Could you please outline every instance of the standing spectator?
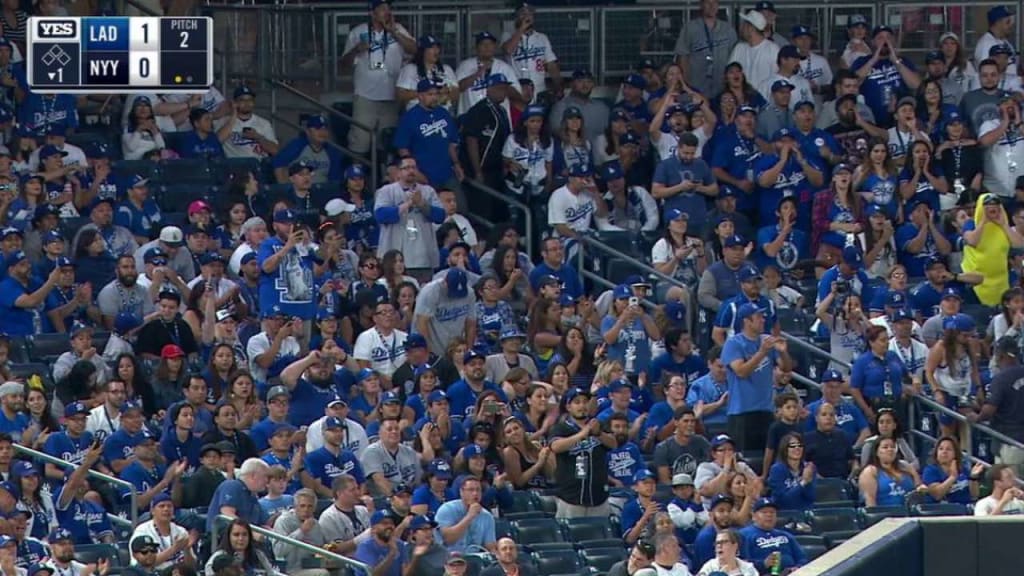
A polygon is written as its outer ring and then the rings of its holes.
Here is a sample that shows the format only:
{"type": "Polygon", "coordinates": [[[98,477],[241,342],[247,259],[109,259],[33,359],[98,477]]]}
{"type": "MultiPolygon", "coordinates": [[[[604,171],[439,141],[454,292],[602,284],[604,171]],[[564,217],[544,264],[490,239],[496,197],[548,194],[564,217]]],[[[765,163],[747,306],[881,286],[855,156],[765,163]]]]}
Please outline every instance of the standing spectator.
{"type": "MultiPolygon", "coordinates": [[[[262,310],[268,310],[278,307],[282,313],[307,322],[311,320],[316,310],[316,299],[314,295],[313,264],[315,253],[304,228],[295,226],[295,214],[292,210],[285,208],[275,211],[273,221],[274,235],[263,241],[258,252],[258,261],[261,271],[259,298],[262,310]]],[[[307,338],[309,328],[304,328],[299,337],[307,338]]]]}
{"type": "Polygon", "coordinates": [[[416,300],[415,332],[426,338],[430,351],[440,356],[444,355],[448,346],[455,337],[464,335],[467,342],[476,342],[476,316],[475,295],[469,290],[466,270],[457,267],[448,269],[443,276],[424,285],[416,300]]]}
{"type": "MultiPolygon", "coordinates": [[[[698,157],[698,137],[691,133],[685,133],[679,136],[675,154],[659,163],[654,175],[651,193],[654,199],[662,201],[662,206],[666,217],[673,208],[687,215],[690,221],[703,224],[706,220],[708,198],[713,198],[719,194],[719,186],[713,177],[711,169],[703,159],[698,157]]],[[[672,135],[662,135],[664,139],[672,135]]]]}
{"type": "Polygon", "coordinates": [[[594,516],[601,517],[608,515],[608,498],[606,453],[618,445],[613,435],[603,431],[600,422],[592,417],[590,412],[591,394],[579,388],[574,388],[566,392],[563,419],[553,427],[549,435],[550,448],[556,455],[557,464],[555,486],[557,508],[556,517],[569,518],[594,516]]]}
{"type": "MultiPolygon", "coordinates": [[[[991,421],[995,430],[1019,442],[1024,442],[1024,388],[1016,386],[1016,382],[1024,376],[1024,368],[1021,364],[1022,353],[1018,344],[1011,338],[1004,337],[997,342],[995,348],[995,361],[999,371],[990,384],[982,409],[976,418],[980,421],[991,421]]],[[[1018,476],[1024,471],[1024,451],[1010,444],[1002,444],[996,461],[1012,467],[1018,476]]]]}
{"type": "Polygon", "coordinates": [[[877,25],[871,32],[874,54],[861,56],[850,67],[861,79],[861,91],[876,120],[876,124],[885,127],[892,126],[897,101],[902,95],[907,95],[918,86],[920,79],[912,62],[899,57],[894,39],[895,35],[892,29],[886,25],[877,25]]]}
{"type": "Polygon", "coordinates": [[[269,465],[258,458],[249,458],[243,462],[235,474],[236,479],[227,479],[218,486],[210,502],[205,531],[211,534],[218,515],[235,517],[236,521],[261,526],[267,523],[268,517],[258,501],[258,495],[265,491],[268,479],[269,465]]]}
{"type": "MultiPolygon", "coordinates": [[[[461,122],[465,143],[466,154],[471,169],[469,176],[485,183],[496,190],[502,190],[504,163],[502,152],[504,145],[512,133],[512,127],[508,112],[508,95],[516,90],[510,82],[509,77],[499,73],[492,73],[479,82],[483,89],[473,105],[464,112],[461,122]]],[[[474,83],[470,90],[479,90],[474,83]]]]}
{"type": "Polygon", "coordinates": [[[167,263],[180,278],[183,282],[189,282],[197,275],[192,255],[189,249],[185,246],[184,235],[180,227],[174,226],[164,226],[161,230],[158,238],[141,246],[135,251],[136,269],[145,269],[145,256],[152,248],[159,248],[167,257],[167,263]]]}
{"type": "Polygon", "coordinates": [[[550,125],[555,126],[565,120],[567,111],[574,109],[580,112],[583,122],[583,134],[588,142],[593,142],[604,130],[609,123],[609,108],[605,103],[592,97],[594,86],[594,76],[587,68],[581,68],[573,71],[569,93],[552,106],[549,116],[550,125]]]}
{"type": "Polygon", "coordinates": [[[535,87],[538,94],[545,92],[548,76],[551,80],[553,94],[557,95],[561,94],[562,77],[558,59],[546,34],[536,31],[534,27],[535,12],[533,7],[525,2],[521,2],[516,11],[513,29],[504,33],[502,37],[501,48],[506,55],[519,80],[530,80],[535,87]]]}
{"type": "MultiPolygon", "coordinates": [[[[487,30],[476,32],[475,39],[476,55],[463,60],[455,70],[460,93],[458,111],[459,115],[464,115],[485,97],[485,92],[491,85],[491,76],[501,76],[508,80],[511,90],[507,93],[509,100],[522,101],[522,89],[515,70],[504,60],[495,58],[497,43],[497,38],[487,30]]],[[[508,101],[501,103],[506,113],[510,110],[508,101]]]]}
{"type": "Polygon", "coordinates": [[[728,367],[727,377],[729,382],[728,425],[730,436],[735,439],[740,449],[756,449],[765,445],[767,429],[773,419],[773,373],[776,365],[784,371],[790,370],[792,366],[785,339],[764,334],[764,311],[755,304],[747,303],[739,307],[735,315],[736,321],[742,324],[742,329],[726,341],[723,347],[722,360],[728,367]]]}
{"type": "Polygon", "coordinates": [[[480,480],[473,475],[462,476],[462,485],[458,486],[459,498],[446,502],[440,506],[435,516],[443,542],[449,551],[458,552],[468,551],[474,547],[482,547],[493,553],[497,551],[494,518],[490,511],[482,507],[480,502],[482,491],[480,480]]]}
{"type": "Polygon", "coordinates": [[[450,189],[460,189],[458,184],[465,176],[459,157],[460,134],[454,118],[446,108],[440,105],[440,86],[430,79],[426,78],[416,84],[418,103],[403,114],[395,131],[393,145],[401,158],[414,158],[420,171],[432,186],[450,189]]]}
{"type": "Polygon", "coordinates": [[[1009,274],[1006,263],[1011,247],[1018,249],[1024,247],[1024,237],[1015,228],[1010,226],[1006,212],[994,194],[983,194],[976,207],[973,220],[964,225],[963,239],[965,243],[962,267],[964,272],[980,274],[983,281],[973,287],[974,292],[983,305],[994,306],[998,304],[1002,295],[1009,287],[1009,274]]]}
{"type": "Polygon", "coordinates": [[[7,270],[7,277],[0,281],[0,331],[10,336],[30,336],[41,332],[43,305],[48,295],[58,283],[62,270],[55,267],[46,280],[42,282],[31,277],[31,265],[24,252],[19,250],[7,256],[6,260],[7,270]]]}
{"type": "Polygon", "coordinates": [[[247,85],[243,84],[234,89],[232,113],[223,122],[218,122],[217,135],[222,142],[225,156],[229,158],[252,158],[263,159],[276,155],[280,148],[273,125],[266,119],[254,112],[256,101],[256,93],[247,85]]]}
{"type": "MultiPolygon", "coordinates": [[[[395,88],[405,57],[416,52],[416,41],[406,28],[395,21],[389,0],[370,0],[368,22],[354,27],[348,32],[341,63],[343,68],[351,67],[354,77],[353,117],[358,123],[376,130],[380,130],[394,127],[398,120],[398,108],[395,95],[395,88]]],[[[350,127],[347,147],[358,154],[367,155],[372,142],[370,133],[356,125],[350,127]]]]}
{"type": "Polygon", "coordinates": [[[400,160],[398,180],[379,189],[375,194],[374,213],[376,220],[380,225],[380,240],[376,252],[380,258],[392,249],[401,250],[407,270],[413,276],[422,276],[439,265],[439,252],[430,232],[433,224],[442,224],[446,216],[433,186],[417,184],[418,163],[415,158],[407,156],[400,160]]]}
{"type": "Polygon", "coordinates": [[[988,31],[978,39],[975,48],[974,57],[976,62],[980,63],[990,57],[992,48],[998,46],[1007,48],[1010,53],[1005,75],[1012,78],[1011,84],[1017,82],[1016,78],[1019,73],[1019,54],[1013,44],[1012,36],[1015,31],[1014,15],[1005,7],[1000,5],[990,8],[987,12],[988,31]]]}
{"type": "Polygon", "coordinates": [[[747,81],[754,87],[760,87],[771,77],[778,72],[778,61],[779,45],[766,38],[766,31],[768,27],[767,19],[761,12],[754,10],[749,10],[740,16],[741,21],[739,31],[742,41],[735,45],[729,58],[729,62],[735,62],[740,64],[747,77],[747,81]]]}
{"type": "Polygon", "coordinates": [[[675,46],[676,62],[683,70],[686,83],[701,93],[710,96],[719,92],[726,67],[730,60],[730,55],[737,42],[737,33],[729,22],[718,18],[719,0],[700,0],[700,14],[683,25],[675,46]]]}

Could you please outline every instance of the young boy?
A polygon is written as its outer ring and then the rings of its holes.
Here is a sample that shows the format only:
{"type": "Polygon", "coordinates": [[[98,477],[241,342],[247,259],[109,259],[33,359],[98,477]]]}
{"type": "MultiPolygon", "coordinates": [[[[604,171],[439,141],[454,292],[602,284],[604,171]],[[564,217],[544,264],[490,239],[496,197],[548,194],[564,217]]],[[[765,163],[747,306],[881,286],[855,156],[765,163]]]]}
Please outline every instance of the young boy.
{"type": "Polygon", "coordinates": [[[286,471],[287,483],[284,494],[292,495],[302,487],[298,471],[305,456],[305,444],[304,440],[298,443],[298,449],[293,451],[293,441],[295,437],[296,428],[288,423],[280,423],[274,427],[268,440],[269,450],[260,458],[272,467],[281,467],[286,471]]]}
{"type": "Polygon", "coordinates": [[[283,466],[275,465],[270,468],[268,476],[267,494],[259,499],[259,503],[268,516],[273,516],[279,512],[289,509],[294,505],[294,497],[289,494],[285,494],[288,482],[288,472],[283,466]]]}
{"type": "Polygon", "coordinates": [[[667,505],[667,512],[676,528],[677,537],[682,539],[686,544],[693,544],[699,531],[707,523],[708,515],[703,506],[695,501],[695,489],[692,477],[688,474],[683,473],[672,476],[672,487],[673,497],[667,505]]]}
{"type": "Polygon", "coordinates": [[[776,420],[769,426],[763,462],[762,478],[766,478],[769,469],[774,462],[775,452],[782,437],[791,432],[800,433],[798,425],[800,410],[800,399],[794,392],[783,392],[775,396],[776,420]]]}
{"type": "MultiPolygon", "coordinates": [[[[217,488],[226,478],[223,465],[224,457],[223,446],[218,444],[205,444],[201,449],[200,459],[201,467],[189,478],[185,482],[183,487],[182,508],[192,508],[205,507],[209,505],[217,488]]],[[[229,456],[233,463],[233,453],[229,456]]]]}

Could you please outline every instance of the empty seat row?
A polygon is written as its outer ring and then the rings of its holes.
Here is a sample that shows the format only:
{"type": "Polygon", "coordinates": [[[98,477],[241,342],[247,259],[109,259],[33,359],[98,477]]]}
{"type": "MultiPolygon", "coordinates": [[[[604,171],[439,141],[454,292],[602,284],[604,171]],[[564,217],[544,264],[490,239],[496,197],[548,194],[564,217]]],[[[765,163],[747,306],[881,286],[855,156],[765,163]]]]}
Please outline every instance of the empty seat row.
{"type": "Polygon", "coordinates": [[[526,546],[541,546],[566,543],[584,547],[604,547],[610,543],[622,546],[619,534],[610,518],[596,517],[561,519],[557,520],[549,517],[523,517],[512,518],[500,518],[496,520],[496,536],[511,536],[520,544],[526,546]]]}

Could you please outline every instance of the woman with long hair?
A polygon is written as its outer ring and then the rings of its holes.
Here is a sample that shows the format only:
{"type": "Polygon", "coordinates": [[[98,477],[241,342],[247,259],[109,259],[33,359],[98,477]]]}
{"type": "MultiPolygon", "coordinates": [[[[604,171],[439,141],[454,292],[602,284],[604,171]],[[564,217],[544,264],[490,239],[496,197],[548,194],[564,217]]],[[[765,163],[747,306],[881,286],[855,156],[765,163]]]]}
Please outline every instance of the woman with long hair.
{"type": "Polygon", "coordinates": [[[720,575],[731,576],[758,576],[758,571],[755,566],[739,557],[740,541],[739,534],[733,529],[729,528],[722,530],[716,530],[714,537],[714,545],[715,557],[707,561],[699,570],[696,576],[716,576],[720,575]]]}
{"type": "Polygon", "coordinates": [[[722,93],[716,99],[719,103],[720,111],[722,96],[727,93],[732,95],[736,102],[736,107],[750,106],[758,110],[764,107],[767,103],[765,99],[748,81],[742,66],[737,62],[732,62],[726,66],[724,73],[724,85],[722,93]]]}
{"type": "Polygon", "coordinates": [[[555,400],[556,405],[560,403],[562,397],[570,387],[571,380],[571,376],[566,365],[560,362],[550,362],[544,373],[544,383],[550,385],[549,393],[555,400]]]}
{"type": "Polygon", "coordinates": [[[870,278],[886,278],[897,265],[897,249],[895,241],[894,226],[886,210],[877,204],[871,203],[866,206],[864,212],[867,219],[867,227],[861,232],[857,234],[857,240],[864,254],[865,271],[870,278]]]}
{"type": "Polygon", "coordinates": [[[43,490],[42,470],[39,465],[27,461],[17,460],[12,463],[10,476],[15,489],[15,495],[18,501],[15,508],[19,511],[26,512],[27,518],[25,536],[41,540],[47,537],[51,530],[58,528],[60,524],[56,514],[56,510],[49,490],[43,490]]]}
{"type": "Polygon", "coordinates": [[[932,145],[929,141],[917,140],[911,144],[904,167],[900,170],[899,181],[900,198],[906,203],[912,201],[925,203],[934,211],[939,211],[939,198],[948,193],[949,187],[939,164],[933,161],[932,145]]]}
{"type": "Polygon", "coordinates": [[[33,226],[37,207],[46,203],[44,193],[43,181],[42,176],[32,175],[22,180],[19,187],[17,178],[13,177],[3,184],[16,192],[16,196],[10,203],[6,211],[6,225],[13,226],[22,230],[26,230],[33,226]]]}
{"type": "Polygon", "coordinates": [[[831,183],[829,188],[815,194],[813,201],[813,225],[811,239],[811,249],[824,270],[839,262],[842,250],[847,245],[847,236],[859,234],[864,228],[864,211],[862,198],[854,191],[852,176],[853,170],[848,164],[839,164],[833,170],[831,183]]]}
{"type": "Polygon", "coordinates": [[[767,482],[773,499],[779,508],[787,510],[808,510],[813,506],[815,497],[816,471],[814,464],[805,460],[804,442],[801,435],[795,432],[784,435],[781,439],[775,453],[775,461],[770,468],[767,482]]]}
{"type": "Polygon", "coordinates": [[[555,476],[555,456],[547,446],[543,446],[528,437],[524,426],[520,419],[515,416],[504,418],[503,426],[505,445],[502,451],[505,472],[510,482],[515,489],[546,488],[555,476]]]}
{"type": "Polygon", "coordinates": [[[944,121],[939,145],[935,148],[934,155],[949,185],[945,193],[939,196],[939,208],[944,211],[950,210],[957,206],[967,206],[976,202],[981,193],[984,161],[983,152],[976,139],[972,138],[968,132],[960,113],[951,114],[944,121]]]}
{"type": "Polygon", "coordinates": [[[125,353],[119,355],[114,361],[115,373],[115,378],[123,381],[126,385],[126,400],[142,400],[144,407],[152,405],[152,395],[146,370],[132,354],[125,353]]]}
{"type": "Polygon", "coordinates": [[[171,405],[184,399],[182,389],[188,378],[188,369],[185,362],[185,355],[182,349],[174,344],[167,344],[161,350],[160,360],[153,374],[152,387],[156,411],[169,409],[171,405]]]}
{"type": "Polygon", "coordinates": [[[887,142],[874,138],[868,142],[868,155],[864,162],[855,169],[853,175],[853,188],[858,191],[866,202],[876,204],[883,208],[891,220],[896,221],[901,220],[897,192],[897,170],[890,153],[887,142]]]}
{"type": "Polygon", "coordinates": [[[75,282],[80,285],[88,283],[95,287],[104,287],[116,278],[116,260],[109,250],[106,242],[97,229],[87,228],[79,233],[73,253],[73,258],[75,265],[75,282]]]}
{"type": "Polygon", "coordinates": [[[381,259],[381,275],[377,282],[387,288],[389,294],[393,294],[402,283],[411,283],[418,288],[420,287],[418,282],[412,277],[404,273],[406,270],[404,258],[401,251],[393,249],[385,252],[381,259]]]}
{"type": "Polygon", "coordinates": [[[412,282],[402,282],[397,286],[395,291],[392,296],[392,304],[398,315],[395,328],[409,333],[412,328],[412,321],[415,315],[415,306],[417,297],[419,292],[419,288],[417,284],[412,282]]]}
{"type": "Polygon", "coordinates": [[[234,406],[238,417],[236,429],[244,431],[249,429],[262,418],[263,406],[256,394],[254,382],[248,371],[238,370],[231,375],[226,400],[234,406]]]}
{"type": "Polygon", "coordinates": [[[547,110],[542,106],[530,105],[523,111],[518,124],[507,138],[502,148],[506,186],[509,192],[517,196],[524,196],[528,200],[541,195],[554,187],[554,148],[551,137],[547,133],[544,124],[547,110]]]}
{"type": "MultiPolygon", "coordinates": [[[[1010,337],[1020,342],[1024,334],[1024,288],[1015,287],[1006,291],[1002,296],[998,314],[993,317],[987,329],[988,339],[992,342],[996,342],[1004,337],[1010,337]]],[[[993,354],[993,365],[995,359],[993,354]]]]}
{"type": "Polygon", "coordinates": [[[29,418],[29,426],[27,431],[22,434],[22,442],[37,450],[44,445],[48,436],[61,430],[58,420],[54,417],[51,405],[51,398],[46,394],[45,387],[40,383],[32,383],[26,385],[25,413],[29,418]],[[32,429],[35,431],[35,436],[30,438],[32,429]]]}
{"type": "Polygon", "coordinates": [[[946,66],[946,77],[955,81],[960,89],[961,94],[966,93],[970,88],[978,76],[978,72],[964,51],[958,36],[952,32],[946,32],[940,38],[939,49],[943,56],[946,66]]]}
{"type": "Polygon", "coordinates": [[[402,419],[411,422],[417,422],[427,415],[427,410],[430,404],[429,400],[431,393],[441,385],[436,368],[429,363],[415,368],[413,375],[414,379],[412,391],[406,391],[407,396],[402,414],[402,419]]]}
{"type": "Polygon", "coordinates": [[[946,102],[941,82],[936,79],[924,78],[917,88],[915,95],[916,105],[915,110],[918,121],[924,133],[928,135],[935,144],[941,140],[943,125],[952,113],[958,112],[957,106],[946,102]]]}
{"type": "Polygon", "coordinates": [[[528,277],[533,268],[532,262],[528,254],[522,251],[520,246],[521,238],[516,223],[498,223],[491,230],[486,240],[484,252],[480,257],[479,262],[481,270],[493,269],[497,272],[499,268],[512,269],[507,266],[503,267],[494,263],[502,261],[496,257],[498,249],[503,247],[514,251],[516,261],[524,276],[528,277]]]}
{"type": "Polygon", "coordinates": [[[552,363],[564,363],[571,377],[570,384],[578,386],[585,387],[592,381],[596,371],[595,354],[588,344],[584,330],[574,326],[565,329],[555,355],[552,359],[552,363]]]}
{"type": "Polygon", "coordinates": [[[508,302],[514,312],[524,315],[533,297],[529,285],[528,274],[521,266],[517,247],[501,244],[494,249],[490,267],[485,267],[481,260],[481,267],[485,270],[485,274],[492,271],[498,282],[497,297],[501,300],[508,302]]]}
{"type": "Polygon", "coordinates": [[[651,97],[648,103],[648,109],[653,117],[661,109],[666,99],[674,99],[669,95],[675,95],[683,93],[685,84],[685,77],[681,68],[676,62],[669,62],[661,67],[659,73],[659,77],[664,79],[662,91],[658,96],[651,97]]]}
{"type": "Polygon", "coordinates": [[[874,451],[875,443],[884,438],[892,439],[896,442],[898,458],[905,464],[915,470],[920,469],[920,464],[915,451],[904,437],[902,425],[896,413],[892,409],[884,408],[878,411],[875,422],[871,426],[871,435],[865,440],[861,449],[860,462],[862,467],[867,465],[874,451]]]}
{"type": "Polygon", "coordinates": [[[630,131],[630,117],[621,107],[612,110],[608,125],[602,133],[598,135],[594,142],[593,154],[595,165],[602,166],[607,162],[619,159],[619,138],[630,131]]]}
{"type": "Polygon", "coordinates": [[[652,247],[651,256],[654,267],[660,272],[684,283],[691,291],[695,291],[699,280],[708,264],[703,241],[695,235],[689,233],[689,216],[683,211],[669,211],[675,218],[670,219],[662,237],[652,247]]]}
{"type": "Polygon", "coordinates": [[[205,317],[205,313],[209,304],[208,300],[212,298],[216,299],[216,293],[209,282],[199,282],[190,290],[185,302],[186,309],[181,318],[188,324],[192,331],[196,342],[202,342],[202,328],[205,317]]]}
{"type": "Polygon", "coordinates": [[[860,473],[858,482],[861,501],[865,507],[890,506],[905,507],[907,497],[918,491],[926,491],[916,470],[902,463],[898,458],[897,445],[895,438],[880,438],[874,445],[868,464],[860,473]]]}
{"type": "Polygon", "coordinates": [[[242,574],[246,576],[253,576],[257,574],[276,576],[283,576],[281,572],[276,569],[273,562],[255,543],[251,526],[244,520],[236,518],[224,529],[216,549],[210,557],[205,566],[205,576],[217,576],[223,574],[214,570],[214,566],[221,556],[233,556],[242,574]]]}
{"type": "Polygon", "coordinates": [[[439,104],[451,111],[458,100],[459,92],[458,80],[452,68],[441,61],[442,43],[434,36],[427,34],[418,39],[417,50],[412,60],[400,70],[396,83],[396,95],[400,106],[406,110],[418,104],[418,94],[417,87],[420,81],[427,80],[439,88],[439,104]]]}
{"type": "Polygon", "coordinates": [[[345,237],[339,225],[332,222],[325,222],[317,228],[316,237],[319,248],[317,255],[323,263],[315,265],[316,276],[326,282],[331,282],[330,290],[341,296],[348,294],[348,287],[358,279],[359,256],[346,245],[345,237]]]}
{"type": "Polygon", "coordinates": [[[927,487],[927,493],[931,502],[946,502],[962,504],[971,504],[978,499],[980,479],[986,468],[980,462],[969,468],[967,462],[961,453],[958,441],[954,437],[943,436],[936,443],[931,455],[932,462],[924,468],[921,475],[922,481],[927,487]]]}
{"type": "Polygon", "coordinates": [[[751,520],[753,504],[761,497],[764,487],[762,480],[758,476],[751,477],[736,471],[728,480],[726,493],[734,500],[732,511],[730,515],[733,525],[747,525],[751,520]]]}
{"type": "Polygon", "coordinates": [[[840,370],[842,365],[835,361],[850,363],[865,350],[865,334],[870,323],[863,309],[860,296],[852,293],[837,294],[837,283],[833,282],[830,290],[824,299],[820,301],[815,310],[816,317],[820,319],[829,330],[830,340],[830,351],[834,359],[830,363],[829,370],[840,370]]]}
{"type": "Polygon", "coordinates": [[[236,249],[244,240],[241,230],[241,225],[253,215],[247,204],[242,198],[237,198],[227,203],[221,222],[214,230],[211,235],[214,244],[218,246],[222,256],[226,259],[230,259],[236,249]]]}
{"type": "Polygon", "coordinates": [[[552,164],[554,175],[564,180],[568,175],[570,168],[576,166],[593,167],[591,144],[587,138],[582,111],[578,107],[570,105],[566,107],[563,113],[560,125],[556,131],[554,141],[553,160],[552,164]]]}
{"type": "Polygon", "coordinates": [[[238,366],[232,346],[224,343],[216,343],[210,353],[208,364],[201,374],[207,385],[207,403],[211,409],[230,388],[229,381],[238,366]]]}
{"type": "MultiPolygon", "coordinates": [[[[974,413],[981,405],[974,406],[971,396],[975,390],[980,404],[984,402],[984,390],[982,386],[977,358],[980,354],[980,343],[973,335],[974,323],[970,316],[963,313],[945,317],[942,321],[943,335],[930,349],[925,365],[925,378],[936,401],[951,409],[966,415],[974,413]]],[[[955,437],[958,426],[957,421],[941,413],[939,420],[943,435],[955,437]]]]}
{"type": "Polygon", "coordinates": [[[732,217],[726,213],[718,217],[717,222],[708,224],[715,226],[710,234],[710,239],[705,249],[706,258],[709,265],[724,259],[723,252],[725,239],[732,237],[735,233],[735,224],[732,217]]]}
{"type": "Polygon", "coordinates": [[[529,437],[530,442],[544,439],[552,426],[556,425],[558,417],[557,404],[550,403],[551,393],[550,386],[544,383],[531,383],[527,389],[525,405],[522,410],[514,414],[519,420],[529,437]]]}
{"type": "Polygon", "coordinates": [[[173,121],[166,117],[156,116],[150,98],[140,95],[133,99],[127,118],[127,124],[121,138],[122,154],[125,160],[140,160],[152,152],[161,151],[167,148],[162,132],[168,131],[176,131],[173,121]]]}
{"type": "Polygon", "coordinates": [[[531,307],[529,315],[529,321],[527,329],[527,342],[537,365],[538,372],[542,373],[547,371],[547,365],[552,359],[561,340],[562,327],[560,319],[561,315],[561,307],[559,303],[545,298],[538,298],[531,307]]]}

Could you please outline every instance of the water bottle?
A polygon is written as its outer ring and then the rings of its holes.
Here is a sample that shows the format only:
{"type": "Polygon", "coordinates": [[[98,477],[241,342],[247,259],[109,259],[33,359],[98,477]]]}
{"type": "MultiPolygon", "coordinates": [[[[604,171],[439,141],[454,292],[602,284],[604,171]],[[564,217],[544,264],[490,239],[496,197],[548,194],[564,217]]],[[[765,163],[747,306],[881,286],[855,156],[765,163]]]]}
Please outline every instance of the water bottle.
{"type": "Polygon", "coordinates": [[[627,347],[625,355],[625,371],[627,374],[631,374],[635,373],[636,347],[634,343],[630,343],[627,347]]]}

